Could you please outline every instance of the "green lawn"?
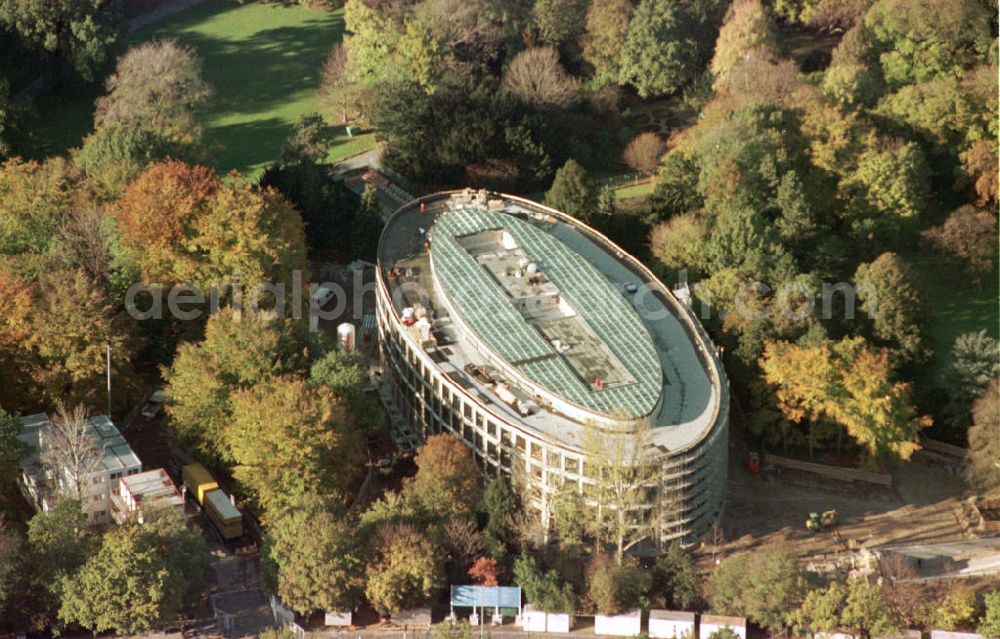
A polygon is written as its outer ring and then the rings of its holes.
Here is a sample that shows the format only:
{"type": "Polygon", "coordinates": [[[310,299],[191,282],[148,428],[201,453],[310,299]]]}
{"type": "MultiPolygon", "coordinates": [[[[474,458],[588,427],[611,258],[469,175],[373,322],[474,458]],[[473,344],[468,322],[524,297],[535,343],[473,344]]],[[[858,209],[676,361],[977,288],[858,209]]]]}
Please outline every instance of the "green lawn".
{"type": "Polygon", "coordinates": [[[985,329],[991,335],[997,338],[1000,333],[1000,281],[995,273],[990,277],[984,278],[980,285],[976,286],[963,274],[939,258],[924,252],[914,252],[905,256],[914,266],[919,278],[920,286],[926,297],[928,309],[927,321],[929,344],[934,352],[934,357],[925,371],[928,381],[934,380],[948,363],[952,346],[959,335],[985,329]]]}
{"type": "MultiPolygon", "coordinates": [[[[132,35],[130,44],[160,37],[173,37],[196,48],[202,60],[204,78],[215,88],[215,94],[201,114],[207,144],[217,147],[216,166],[221,174],[234,169],[255,175],[269,162],[276,159],[298,116],[319,110],[316,98],[321,66],[332,44],[341,38],[344,25],[342,11],[329,12],[276,3],[237,4],[231,0],[211,0],[205,4],[132,35]]],[[[39,97],[37,121],[30,144],[34,158],[63,153],[75,146],[92,128],[93,102],[103,91],[100,84],[81,87],[69,93],[63,88],[39,97]]],[[[336,160],[374,147],[374,136],[370,134],[349,139],[341,129],[330,160],[336,160]]]]}
{"type": "Polygon", "coordinates": [[[639,184],[635,184],[618,188],[615,191],[615,196],[617,200],[621,200],[647,196],[651,194],[655,187],[654,181],[650,180],[639,184]]]}

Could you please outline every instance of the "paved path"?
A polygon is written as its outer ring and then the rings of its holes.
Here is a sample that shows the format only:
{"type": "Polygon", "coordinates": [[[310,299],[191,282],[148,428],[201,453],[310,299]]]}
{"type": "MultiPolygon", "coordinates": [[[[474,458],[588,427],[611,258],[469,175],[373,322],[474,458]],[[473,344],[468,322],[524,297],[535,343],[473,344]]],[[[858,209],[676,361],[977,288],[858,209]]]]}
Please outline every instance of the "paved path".
{"type": "Polygon", "coordinates": [[[164,20],[172,16],[202,4],[206,0],[175,0],[174,2],[166,3],[154,10],[134,18],[129,21],[127,32],[131,34],[145,27],[164,20]]]}

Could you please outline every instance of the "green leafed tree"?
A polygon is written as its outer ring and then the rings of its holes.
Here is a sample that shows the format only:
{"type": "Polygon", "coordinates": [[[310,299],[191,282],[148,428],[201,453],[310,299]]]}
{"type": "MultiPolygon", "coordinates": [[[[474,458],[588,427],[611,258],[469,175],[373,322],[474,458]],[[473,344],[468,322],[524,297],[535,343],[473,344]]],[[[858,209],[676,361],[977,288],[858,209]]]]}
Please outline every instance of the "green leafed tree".
{"type": "Polygon", "coordinates": [[[587,15],[589,0],[535,0],[532,12],[534,24],[538,31],[541,42],[548,46],[559,48],[564,48],[568,46],[576,47],[584,31],[587,15]]]}
{"type": "Polygon", "coordinates": [[[992,593],[987,593],[984,598],[984,612],[977,628],[977,633],[988,639],[1000,639],[1000,592],[994,592],[992,593]]]}
{"type": "Polygon", "coordinates": [[[906,260],[894,253],[884,253],[871,262],[861,264],[855,272],[854,280],[863,310],[872,321],[874,334],[880,344],[889,346],[896,365],[913,365],[924,361],[928,354],[924,341],[924,330],[921,322],[925,311],[922,296],[917,288],[917,277],[906,260]]]}
{"type": "Polygon", "coordinates": [[[626,562],[620,565],[607,555],[599,555],[592,562],[590,567],[588,597],[594,605],[598,614],[613,615],[629,611],[648,602],[647,595],[651,585],[650,574],[633,562],[626,562]]]}
{"type": "Polygon", "coordinates": [[[846,584],[834,581],[825,588],[814,590],[807,595],[801,607],[791,615],[793,625],[799,632],[828,634],[838,632],[849,632],[852,636],[868,638],[889,636],[901,630],[900,624],[895,620],[885,604],[882,586],[870,583],[864,577],[849,579],[846,584]]]}
{"type": "Polygon", "coordinates": [[[79,72],[86,80],[93,80],[110,60],[116,46],[120,41],[126,27],[122,0],[3,0],[0,4],[0,21],[10,30],[16,33],[32,46],[52,56],[55,60],[64,61],[79,72]]]}
{"type": "Polygon", "coordinates": [[[486,522],[482,532],[482,539],[485,549],[489,555],[497,559],[501,564],[505,564],[508,557],[508,545],[514,537],[514,525],[515,519],[520,510],[518,497],[511,488],[506,478],[499,477],[490,480],[486,483],[480,508],[485,514],[486,522]]]}
{"type": "Polygon", "coordinates": [[[189,588],[197,572],[207,569],[207,550],[199,535],[185,528],[171,529],[134,524],[110,531],[104,537],[100,549],[83,564],[78,572],[63,579],[63,592],[59,616],[63,623],[79,625],[96,633],[111,631],[121,634],[132,634],[160,628],[172,622],[190,594],[189,588]]]}
{"type": "Polygon", "coordinates": [[[595,76],[604,82],[614,83],[618,80],[621,57],[621,49],[627,33],[634,6],[629,0],[593,0],[587,10],[585,32],[582,42],[584,60],[594,67],[595,76]]]}
{"type": "Polygon", "coordinates": [[[0,485],[9,489],[14,485],[19,473],[19,466],[22,459],[30,452],[28,448],[18,437],[21,430],[20,418],[15,414],[8,413],[0,407],[0,485]]]}
{"type": "Polygon", "coordinates": [[[646,98],[670,94],[694,77],[697,72],[698,58],[698,48],[694,36],[697,25],[688,5],[670,0],[642,0],[635,9],[621,50],[620,71],[620,82],[633,85],[641,97],[646,98]]]}
{"type": "Polygon", "coordinates": [[[754,622],[773,630],[778,630],[786,624],[790,613],[798,607],[807,591],[807,584],[804,573],[792,556],[784,549],[777,548],[749,553],[741,553],[728,557],[719,564],[710,578],[708,586],[709,600],[713,612],[745,616],[754,622]]]}
{"type": "Polygon", "coordinates": [[[211,96],[212,91],[201,75],[201,62],[193,48],[178,43],[174,40],[158,40],[134,46],[118,60],[116,71],[106,81],[107,95],[97,100],[95,114],[95,127],[115,126],[127,129],[143,129],[155,132],[166,139],[181,142],[189,142],[200,138],[200,131],[194,111],[211,96]]]}
{"type": "Polygon", "coordinates": [[[701,601],[700,588],[701,580],[692,557],[675,541],[669,545],[665,554],[657,558],[652,577],[652,596],[661,598],[661,605],[667,609],[690,610],[697,608],[701,601]]]}
{"type": "Polygon", "coordinates": [[[306,500],[301,506],[290,510],[269,524],[266,550],[266,567],[271,580],[283,602],[302,615],[317,610],[353,610],[359,601],[364,584],[363,575],[363,561],[357,541],[357,535],[348,516],[335,513],[324,507],[306,500]]]}
{"type": "Polygon", "coordinates": [[[586,170],[573,159],[569,159],[556,173],[550,189],[546,192],[545,199],[546,205],[585,221],[590,219],[596,206],[596,194],[594,186],[586,170]]]}
{"type": "Polygon", "coordinates": [[[882,143],[860,154],[856,169],[841,182],[840,189],[847,201],[847,214],[857,235],[870,241],[873,236],[884,241],[897,241],[902,233],[913,226],[921,217],[929,200],[929,172],[924,155],[916,144],[897,140],[882,143]]]}
{"type": "Polygon", "coordinates": [[[943,75],[959,73],[964,69],[986,61],[992,38],[990,31],[987,5],[973,0],[951,0],[910,2],[906,0],[879,0],[869,8],[864,18],[865,26],[871,33],[879,55],[879,62],[890,90],[943,75]]]}
{"type": "Polygon", "coordinates": [[[395,524],[379,528],[374,542],[372,559],[367,563],[365,595],[378,612],[391,613],[428,604],[444,583],[443,567],[439,558],[439,553],[430,538],[416,527],[406,524],[395,524]]]}
{"type": "Polygon", "coordinates": [[[164,371],[170,403],[167,409],[173,429],[187,444],[207,458],[231,463],[234,459],[225,434],[233,419],[232,399],[236,392],[285,374],[304,372],[311,363],[311,354],[325,351],[322,345],[316,344],[303,323],[290,320],[260,320],[225,309],[208,319],[204,341],[181,343],[172,366],[164,371]]]}
{"type": "Polygon", "coordinates": [[[516,560],[513,567],[514,580],[524,591],[526,600],[536,608],[547,612],[562,613],[572,613],[576,606],[576,598],[571,585],[563,580],[555,570],[543,571],[532,556],[522,554],[516,560]]]}
{"type": "Polygon", "coordinates": [[[268,516],[295,505],[308,493],[315,492],[343,503],[364,461],[363,437],[348,415],[346,401],[335,397],[331,390],[323,386],[312,386],[297,377],[283,376],[271,379],[235,394],[232,399],[232,422],[224,428],[224,438],[235,462],[234,477],[253,494],[268,516]]]}

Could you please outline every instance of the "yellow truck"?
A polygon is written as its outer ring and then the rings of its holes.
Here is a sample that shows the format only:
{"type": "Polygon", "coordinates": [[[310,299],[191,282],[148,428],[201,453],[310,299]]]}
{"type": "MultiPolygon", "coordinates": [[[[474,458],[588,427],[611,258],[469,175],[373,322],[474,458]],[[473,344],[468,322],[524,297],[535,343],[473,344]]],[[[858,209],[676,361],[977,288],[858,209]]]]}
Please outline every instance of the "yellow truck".
{"type": "Polygon", "coordinates": [[[232,503],[228,495],[222,490],[207,469],[199,463],[184,465],[182,472],[182,478],[185,485],[225,540],[231,540],[242,536],[243,532],[242,516],[232,503]]]}

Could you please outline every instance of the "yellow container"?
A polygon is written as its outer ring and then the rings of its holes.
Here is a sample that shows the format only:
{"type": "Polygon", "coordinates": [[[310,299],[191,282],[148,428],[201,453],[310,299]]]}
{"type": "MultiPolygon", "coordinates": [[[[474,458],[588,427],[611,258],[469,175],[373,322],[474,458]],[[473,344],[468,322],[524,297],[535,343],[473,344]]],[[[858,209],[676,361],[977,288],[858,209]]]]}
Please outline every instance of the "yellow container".
{"type": "Polygon", "coordinates": [[[217,489],[220,487],[206,468],[200,464],[196,463],[183,466],[182,477],[184,484],[195,498],[200,506],[204,504],[206,494],[213,490],[217,489]]]}

